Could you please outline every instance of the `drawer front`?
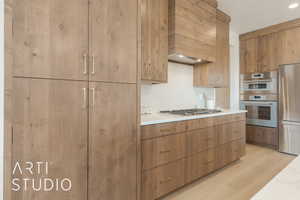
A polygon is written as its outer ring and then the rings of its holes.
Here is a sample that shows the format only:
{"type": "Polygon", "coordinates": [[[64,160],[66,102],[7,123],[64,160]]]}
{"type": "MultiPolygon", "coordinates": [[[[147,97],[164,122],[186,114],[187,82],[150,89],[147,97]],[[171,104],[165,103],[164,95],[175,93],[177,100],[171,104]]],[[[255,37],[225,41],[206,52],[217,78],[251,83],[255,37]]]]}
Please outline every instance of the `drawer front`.
{"type": "Polygon", "coordinates": [[[215,127],[216,125],[220,125],[229,123],[241,121],[245,121],[246,119],[246,114],[244,113],[239,113],[241,114],[236,114],[228,115],[217,117],[214,118],[214,123],[215,127]]]}
{"type": "Polygon", "coordinates": [[[212,172],[216,169],[216,149],[214,148],[194,155],[187,158],[186,159],[186,166],[185,170],[186,183],[192,182],[193,181],[208,174],[212,172]]]}
{"type": "Polygon", "coordinates": [[[178,160],[186,156],[186,134],[177,134],[179,135],[174,135],[157,138],[149,140],[146,140],[142,141],[142,164],[143,170],[147,170],[158,166],[164,164],[168,163],[172,161],[178,160]]]}
{"type": "Polygon", "coordinates": [[[168,123],[159,124],[143,126],[141,128],[141,135],[142,139],[149,139],[163,136],[170,135],[183,132],[186,131],[186,123],[187,122],[183,121],[182,122],[168,123]]]}
{"type": "Polygon", "coordinates": [[[184,185],[184,169],[185,165],[184,164],[184,160],[179,160],[179,161],[168,164],[143,173],[142,178],[142,199],[145,200],[153,200],[158,198],[169,193],[170,192],[184,185]]]}
{"type": "Polygon", "coordinates": [[[225,144],[229,142],[243,138],[245,138],[245,132],[246,126],[245,122],[241,121],[239,122],[235,122],[217,126],[216,129],[216,130],[218,137],[218,144],[223,145],[221,144],[225,144]]]}
{"type": "Polygon", "coordinates": [[[217,143],[217,137],[214,126],[209,128],[200,129],[192,131],[191,131],[187,133],[187,155],[191,155],[208,149],[216,147],[217,143]]]}
{"type": "Polygon", "coordinates": [[[250,142],[257,143],[263,145],[270,145],[275,147],[278,146],[278,133],[276,128],[272,128],[253,126],[247,126],[247,141],[250,142]]]}
{"type": "Polygon", "coordinates": [[[229,143],[225,144],[222,145],[217,148],[217,167],[219,168],[223,167],[228,164],[238,159],[245,154],[245,146],[244,139],[240,139],[240,140],[233,141],[229,143]]]}
{"type": "Polygon", "coordinates": [[[214,118],[205,118],[201,119],[189,120],[187,122],[187,130],[189,131],[199,129],[210,127],[213,127],[214,123],[214,118]]]}

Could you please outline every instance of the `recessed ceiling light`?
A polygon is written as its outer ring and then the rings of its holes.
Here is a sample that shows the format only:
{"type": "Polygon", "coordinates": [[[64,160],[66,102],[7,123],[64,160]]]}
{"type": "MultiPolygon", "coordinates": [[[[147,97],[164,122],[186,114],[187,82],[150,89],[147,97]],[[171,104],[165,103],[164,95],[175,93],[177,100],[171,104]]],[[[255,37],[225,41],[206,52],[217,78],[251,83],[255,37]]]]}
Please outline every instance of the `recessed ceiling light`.
{"type": "Polygon", "coordinates": [[[178,57],[183,58],[186,56],[179,54],[178,57]]]}
{"type": "Polygon", "coordinates": [[[291,3],[289,6],[290,9],[293,9],[298,7],[299,5],[299,3],[291,3]]]}

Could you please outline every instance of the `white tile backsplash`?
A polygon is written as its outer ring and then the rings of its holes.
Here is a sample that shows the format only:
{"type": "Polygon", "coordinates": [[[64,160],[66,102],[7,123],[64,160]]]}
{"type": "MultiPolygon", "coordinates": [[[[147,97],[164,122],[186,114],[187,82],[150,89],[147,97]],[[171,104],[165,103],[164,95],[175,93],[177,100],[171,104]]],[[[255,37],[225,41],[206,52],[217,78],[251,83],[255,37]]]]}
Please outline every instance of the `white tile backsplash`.
{"type": "Polygon", "coordinates": [[[193,66],[186,65],[174,63],[169,63],[168,70],[168,83],[164,84],[152,84],[142,83],[141,88],[141,100],[142,112],[156,112],[162,110],[182,109],[186,108],[203,107],[205,106],[204,98],[201,98],[201,95],[205,96],[209,100],[215,100],[215,90],[212,88],[197,88],[193,86],[193,66]]]}

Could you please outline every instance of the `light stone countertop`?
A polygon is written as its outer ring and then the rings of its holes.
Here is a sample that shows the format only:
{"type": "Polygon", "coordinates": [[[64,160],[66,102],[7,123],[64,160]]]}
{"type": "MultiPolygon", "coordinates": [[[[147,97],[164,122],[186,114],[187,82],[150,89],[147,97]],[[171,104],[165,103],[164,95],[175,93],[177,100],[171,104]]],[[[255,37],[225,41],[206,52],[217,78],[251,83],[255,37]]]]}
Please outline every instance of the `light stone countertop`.
{"type": "Polygon", "coordinates": [[[196,119],[213,117],[220,116],[228,115],[233,114],[245,113],[248,111],[242,110],[223,110],[222,112],[218,113],[210,114],[206,114],[189,116],[185,116],[170,114],[164,113],[142,114],[141,117],[141,124],[142,126],[149,125],[164,123],[175,122],[180,121],[191,120],[196,119]]]}
{"type": "MultiPolygon", "coordinates": [[[[294,160],[284,169],[276,176],[262,189],[253,197],[252,196],[251,200],[299,200],[300,198],[300,158],[299,156],[294,160]]],[[[258,175],[259,177],[259,173],[258,171],[258,175]]]]}

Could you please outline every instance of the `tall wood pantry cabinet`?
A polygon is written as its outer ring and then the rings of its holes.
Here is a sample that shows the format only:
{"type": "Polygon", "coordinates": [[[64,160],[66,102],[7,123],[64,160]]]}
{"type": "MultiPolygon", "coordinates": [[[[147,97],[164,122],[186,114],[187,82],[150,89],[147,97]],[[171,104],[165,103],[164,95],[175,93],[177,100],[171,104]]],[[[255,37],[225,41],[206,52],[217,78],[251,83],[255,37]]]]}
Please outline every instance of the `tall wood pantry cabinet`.
{"type": "MultiPolygon", "coordinates": [[[[138,91],[140,60],[140,29],[139,10],[140,0],[46,0],[40,1],[24,0],[11,3],[12,13],[11,33],[13,54],[11,65],[7,64],[6,69],[13,69],[6,77],[12,77],[13,89],[13,95],[9,112],[12,116],[9,130],[5,135],[11,135],[11,162],[49,162],[48,174],[31,175],[31,173],[13,174],[13,178],[69,178],[72,182],[72,188],[70,192],[56,191],[46,192],[33,190],[14,192],[9,187],[5,193],[5,200],[125,200],[139,200],[138,193],[138,135],[139,108],[138,91]]],[[[12,170],[12,166],[5,165],[10,168],[6,171],[12,170]]]]}

